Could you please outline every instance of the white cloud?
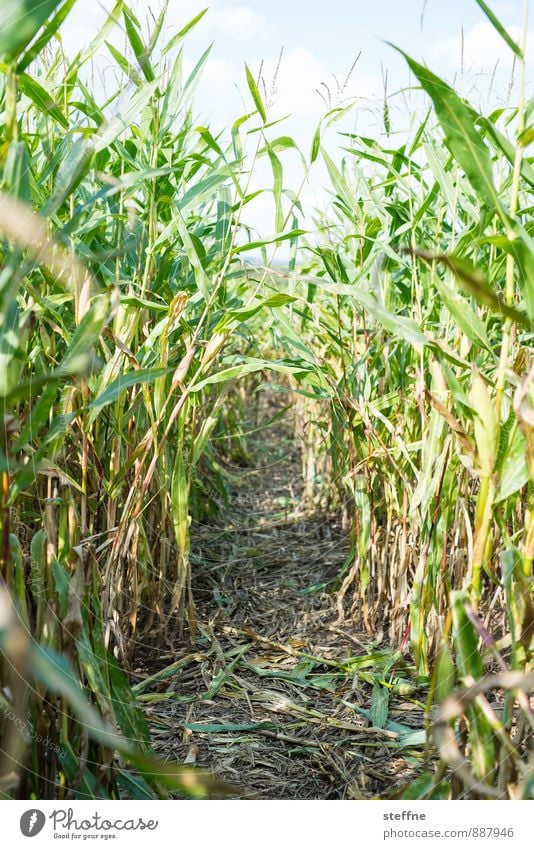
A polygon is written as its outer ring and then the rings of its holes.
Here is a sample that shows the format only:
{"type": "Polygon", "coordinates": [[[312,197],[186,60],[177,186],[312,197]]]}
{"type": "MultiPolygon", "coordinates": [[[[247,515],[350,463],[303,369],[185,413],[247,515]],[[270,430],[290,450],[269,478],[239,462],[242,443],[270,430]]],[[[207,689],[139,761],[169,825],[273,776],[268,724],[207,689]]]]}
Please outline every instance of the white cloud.
{"type": "MultiPolygon", "coordinates": [[[[200,88],[208,101],[213,101],[213,106],[225,107],[227,99],[235,100],[234,92],[235,90],[235,83],[239,80],[240,73],[233,65],[224,59],[214,58],[210,58],[205,65],[202,76],[200,88]]],[[[187,73],[193,68],[193,62],[189,61],[183,66],[187,73]]]]}
{"type": "Polygon", "coordinates": [[[265,34],[266,20],[263,16],[243,6],[237,6],[227,7],[215,10],[214,17],[214,25],[225,35],[240,41],[248,41],[260,38],[265,34]]]}
{"type": "MultiPolygon", "coordinates": [[[[221,37],[241,43],[262,40],[268,23],[265,17],[242,4],[228,5],[222,5],[215,0],[211,3],[207,0],[185,0],[185,2],[170,2],[167,18],[168,24],[174,29],[179,29],[209,4],[208,11],[197,26],[195,31],[204,38],[214,38],[221,37]]],[[[147,0],[140,0],[139,7],[147,7],[147,0]]]]}
{"type": "MultiPolygon", "coordinates": [[[[492,67],[498,62],[501,67],[508,67],[512,65],[513,55],[511,51],[489,21],[481,21],[464,33],[463,46],[464,66],[475,70],[492,67]]],[[[451,67],[459,68],[462,56],[462,38],[460,33],[457,37],[449,38],[436,42],[433,46],[433,54],[444,59],[451,67]]],[[[512,38],[518,42],[522,35],[521,26],[509,26],[507,29],[512,38]]],[[[534,33],[530,33],[530,41],[534,33]]]]}
{"type": "MultiPolygon", "coordinates": [[[[275,112],[279,114],[296,113],[300,116],[307,117],[315,115],[321,102],[316,89],[327,76],[327,71],[323,62],[309,50],[303,47],[296,47],[283,55],[274,91],[273,102],[275,112]]],[[[272,57],[264,62],[262,74],[268,94],[271,94],[278,58],[272,57]]]]}
{"type": "MultiPolygon", "coordinates": [[[[208,12],[196,27],[195,32],[204,42],[218,38],[244,43],[257,42],[262,40],[266,30],[267,22],[263,16],[242,5],[221,5],[215,0],[209,6],[208,12]]],[[[75,5],[62,28],[62,35],[66,50],[69,56],[83,48],[95,37],[114,4],[113,0],[101,0],[94,3],[79,3],[75,5]]],[[[169,4],[166,21],[166,31],[169,37],[182,28],[208,4],[208,0],[172,0],[169,4]]],[[[130,4],[141,24],[144,34],[153,27],[153,22],[160,12],[162,4],[153,0],[139,0],[130,4]]],[[[122,14],[118,20],[118,26],[110,39],[118,46],[125,42],[122,14]]]]}
{"type": "Polygon", "coordinates": [[[67,18],[61,29],[61,35],[66,53],[70,56],[87,47],[97,34],[113,5],[108,2],[104,8],[98,3],[93,6],[82,4],[77,4],[67,18]]]}

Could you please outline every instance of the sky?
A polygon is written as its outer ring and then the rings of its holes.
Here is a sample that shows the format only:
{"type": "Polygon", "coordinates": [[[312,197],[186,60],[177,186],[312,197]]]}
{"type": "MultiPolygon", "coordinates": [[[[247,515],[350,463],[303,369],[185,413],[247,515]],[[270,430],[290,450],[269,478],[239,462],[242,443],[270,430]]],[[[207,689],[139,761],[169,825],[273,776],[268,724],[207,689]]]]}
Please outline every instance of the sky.
{"type": "MultiPolygon", "coordinates": [[[[203,51],[213,42],[212,50],[196,95],[195,108],[197,123],[210,124],[213,130],[221,130],[252,107],[243,71],[245,61],[256,74],[261,66],[270,105],[269,119],[291,114],[278,133],[293,136],[307,153],[317,124],[327,107],[355,101],[355,107],[339,129],[376,134],[381,130],[381,106],[386,85],[394,130],[405,131],[423,104],[421,94],[409,88],[415,81],[409,77],[405,61],[387,42],[391,42],[451,82],[483,112],[507,101],[512,70],[511,54],[474,0],[301,0],[242,0],[170,0],[166,28],[169,38],[202,9],[209,5],[208,13],[186,40],[186,67],[192,68],[203,51]],[[281,49],[282,58],[273,95],[271,86],[281,49]]],[[[79,0],[62,28],[65,51],[71,54],[88,43],[114,4],[113,0],[79,0]]],[[[525,0],[496,0],[491,7],[514,38],[520,39],[525,0]]],[[[319,164],[304,193],[307,204],[322,204],[325,169],[319,164]]],[[[132,6],[141,21],[150,22],[161,8],[161,0],[132,0],[132,6]]],[[[256,204],[256,227],[273,232],[269,225],[272,203],[267,197],[256,204]]],[[[295,189],[300,177],[297,157],[289,156],[286,178],[295,189]]],[[[106,89],[115,84],[115,77],[103,74],[106,89]]],[[[534,50],[534,22],[529,21],[530,42],[534,50]]],[[[124,45],[124,35],[118,32],[114,40],[118,47],[124,45]]],[[[268,180],[268,168],[257,178],[268,180]]],[[[344,143],[336,134],[333,145],[344,143]]],[[[100,71],[108,66],[102,61],[100,71]]]]}

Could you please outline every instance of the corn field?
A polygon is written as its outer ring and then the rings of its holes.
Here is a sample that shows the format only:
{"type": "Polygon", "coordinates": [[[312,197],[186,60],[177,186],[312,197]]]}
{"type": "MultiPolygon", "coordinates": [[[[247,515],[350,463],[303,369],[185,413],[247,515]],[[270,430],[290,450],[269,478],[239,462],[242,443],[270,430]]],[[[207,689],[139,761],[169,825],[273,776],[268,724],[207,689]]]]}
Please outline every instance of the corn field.
{"type": "MultiPolygon", "coordinates": [[[[156,746],[151,709],[176,697],[166,686],[211,645],[219,663],[202,699],[231,694],[246,651],[237,638],[227,652],[199,607],[203,568],[202,532],[229,514],[237,469],[246,468],[264,427],[284,419],[281,437],[296,445],[303,488],[297,511],[341,526],[345,548],[334,572],[309,597],[329,596],[340,628],[358,639],[324,658],[288,638],[275,644],[304,680],[347,712],[335,735],[356,735],[359,747],[382,745],[388,758],[403,757],[410,771],[388,796],[411,799],[530,799],[534,797],[534,614],[533,581],[534,535],[534,230],[532,221],[534,102],[526,90],[526,40],[516,43],[485,3],[475,0],[512,53],[519,78],[517,102],[483,115],[413,56],[402,55],[426,105],[400,147],[387,100],[376,139],[340,130],[333,148],[326,143],[352,106],[329,108],[305,151],[270,118],[261,78],[243,69],[249,109],[221,135],[195,123],[194,94],[210,51],[185,73],[182,46],[204,12],[167,40],[164,5],[148,32],[125,2],[118,0],[97,38],[69,60],[57,35],[77,0],[1,0],[0,5],[0,650],[0,794],[6,799],[221,797],[242,792],[208,760],[178,759],[156,746]],[[320,161],[327,169],[331,201],[325,210],[306,210],[284,183],[284,156],[288,150],[301,156],[303,185],[320,161]],[[247,215],[260,191],[270,196],[274,212],[274,235],[254,234],[247,215]],[[111,93],[92,83],[91,62],[104,49],[120,81],[111,93]],[[259,191],[253,176],[264,161],[272,170],[272,185],[259,191]],[[411,727],[394,708],[401,696],[421,719],[411,727]],[[140,650],[173,663],[140,664],[140,650]],[[118,26],[123,34],[124,52],[109,41],[118,26]]],[[[378,797],[373,786],[355,782],[349,754],[343,764],[351,779],[334,778],[348,798],[378,797]]],[[[285,730],[285,746],[314,729],[312,711],[297,729],[285,730]]],[[[226,590],[215,569],[210,586],[218,599],[226,590]]],[[[251,733],[252,726],[238,725],[217,731],[251,733]]],[[[264,648],[273,638],[255,634],[264,648]]]]}

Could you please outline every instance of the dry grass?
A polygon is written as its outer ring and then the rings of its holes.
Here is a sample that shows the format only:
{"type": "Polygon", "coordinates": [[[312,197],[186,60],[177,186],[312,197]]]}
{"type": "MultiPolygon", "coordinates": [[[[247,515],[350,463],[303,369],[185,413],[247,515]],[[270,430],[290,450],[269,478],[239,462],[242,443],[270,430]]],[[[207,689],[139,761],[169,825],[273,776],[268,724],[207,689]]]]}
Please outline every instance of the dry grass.
{"type": "MultiPolygon", "coordinates": [[[[199,635],[193,649],[178,643],[155,663],[152,651],[138,650],[136,672],[156,751],[179,761],[190,760],[239,786],[242,798],[365,798],[398,792],[418,771],[423,747],[399,751],[396,733],[378,728],[346,703],[370,709],[372,687],[350,669],[353,656],[365,657],[372,648],[369,637],[339,623],[336,596],[331,591],[350,550],[349,539],[341,527],[339,514],[312,511],[302,503],[302,445],[294,437],[287,419],[261,431],[251,444],[251,467],[230,469],[235,480],[230,507],[208,525],[194,523],[191,538],[197,559],[194,585],[199,635]],[[144,675],[159,673],[159,680],[144,685],[144,675]],[[171,658],[170,674],[163,674],[171,658]]],[[[389,718],[423,728],[423,705],[396,697],[390,705],[389,718]]],[[[259,420],[269,420],[269,403],[264,397],[259,420]]]]}

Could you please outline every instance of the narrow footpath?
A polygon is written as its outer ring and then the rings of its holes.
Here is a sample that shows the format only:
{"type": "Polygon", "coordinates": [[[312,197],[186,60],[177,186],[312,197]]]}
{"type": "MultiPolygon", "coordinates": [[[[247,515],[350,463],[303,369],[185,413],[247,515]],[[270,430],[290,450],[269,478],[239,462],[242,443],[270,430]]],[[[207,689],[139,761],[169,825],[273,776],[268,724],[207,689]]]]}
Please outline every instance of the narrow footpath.
{"type": "Polygon", "coordinates": [[[391,697],[380,726],[376,727],[380,704],[372,706],[373,674],[389,665],[392,651],[376,645],[368,635],[357,632],[347,620],[339,625],[334,582],[348,555],[348,541],[335,517],[302,508],[300,443],[282,421],[250,436],[251,466],[230,469],[234,481],[231,507],[207,525],[192,524],[193,574],[198,633],[193,647],[184,638],[174,651],[163,654],[145,670],[138,687],[158,754],[195,765],[239,787],[240,798],[289,799],[354,799],[398,796],[421,769],[423,748],[420,743],[423,720],[422,704],[414,698],[391,697]]]}

